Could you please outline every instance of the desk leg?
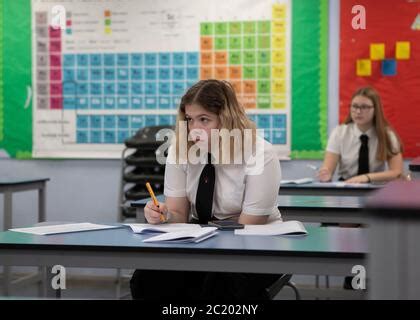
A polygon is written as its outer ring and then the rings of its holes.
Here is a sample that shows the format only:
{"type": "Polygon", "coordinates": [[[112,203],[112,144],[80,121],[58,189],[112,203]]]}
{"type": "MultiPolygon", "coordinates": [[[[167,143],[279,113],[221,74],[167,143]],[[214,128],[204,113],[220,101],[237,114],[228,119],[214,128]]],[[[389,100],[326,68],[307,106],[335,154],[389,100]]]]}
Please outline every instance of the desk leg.
{"type": "MultiPolygon", "coordinates": [[[[8,230],[8,229],[12,228],[12,192],[8,191],[7,190],[4,194],[4,221],[3,226],[4,230],[8,230]]],[[[3,269],[3,290],[4,296],[8,296],[10,295],[11,283],[11,270],[10,266],[4,266],[3,269]]]]}
{"type": "Polygon", "coordinates": [[[45,222],[46,220],[46,184],[44,183],[40,189],[38,191],[38,222],[45,222]]]}

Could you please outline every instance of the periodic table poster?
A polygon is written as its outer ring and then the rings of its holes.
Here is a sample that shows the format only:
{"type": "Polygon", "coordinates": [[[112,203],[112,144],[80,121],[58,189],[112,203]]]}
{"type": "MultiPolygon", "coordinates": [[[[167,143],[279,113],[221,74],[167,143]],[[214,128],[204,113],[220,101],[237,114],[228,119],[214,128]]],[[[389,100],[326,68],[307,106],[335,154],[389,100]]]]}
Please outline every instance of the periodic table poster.
{"type": "Polygon", "coordinates": [[[117,1],[97,0],[32,0],[31,16],[32,20],[33,157],[66,158],[120,158],[124,140],[145,126],[174,124],[180,99],[187,88],[201,79],[216,78],[230,81],[248,114],[264,132],[265,138],[274,144],[279,155],[289,156],[291,143],[290,132],[290,38],[291,12],[289,0],[266,0],[262,1],[246,0],[197,0],[193,1],[187,0],[121,0],[117,1]],[[52,25],[58,10],[64,9],[65,23],[59,29],[52,25]]]}

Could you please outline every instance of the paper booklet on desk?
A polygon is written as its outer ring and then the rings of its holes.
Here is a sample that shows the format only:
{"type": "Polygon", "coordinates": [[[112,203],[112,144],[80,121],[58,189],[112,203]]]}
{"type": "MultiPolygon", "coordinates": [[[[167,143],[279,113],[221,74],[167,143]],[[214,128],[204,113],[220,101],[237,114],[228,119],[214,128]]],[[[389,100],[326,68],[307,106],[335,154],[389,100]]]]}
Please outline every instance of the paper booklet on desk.
{"type": "Polygon", "coordinates": [[[312,183],[314,180],[311,178],[301,178],[303,179],[289,180],[281,180],[281,184],[298,184],[296,185],[303,184],[312,183]]]}
{"type": "Polygon", "coordinates": [[[144,240],[144,242],[155,242],[178,243],[197,243],[209,238],[217,234],[217,227],[203,227],[203,228],[192,230],[193,229],[188,230],[169,232],[157,235],[150,238],[144,240]]]}
{"type": "Polygon", "coordinates": [[[276,221],[263,225],[245,225],[244,229],[235,230],[235,235],[265,235],[270,236],[281,235],[296,236],[307,235],[307,231],[302,223],[298,221],[288,221],[284,222],[280,221],[276,221]]]}
{"type": "Polygon", "coordinates": [[[34,227],[9,229],[9,231],[19,232],[32,234],[39,235],[50,235],[54,234],[67,233],[87,231],[108,229],[115,228],[119,228],[119,226],[113,226],[96,224],[88,223],[71,223],[73,224],[68,224],[50,225],[34,227]]]}
{"type": "Polygon", "coordinates": [[[188,231],[199,230],[203,228],[197,224],[181,223],[168,223],[155,225],[151,224],[143,224],[138,223],[134,224],[123,224],[129,226],[134,233],[164,233],[182,231],[188,231]]]}

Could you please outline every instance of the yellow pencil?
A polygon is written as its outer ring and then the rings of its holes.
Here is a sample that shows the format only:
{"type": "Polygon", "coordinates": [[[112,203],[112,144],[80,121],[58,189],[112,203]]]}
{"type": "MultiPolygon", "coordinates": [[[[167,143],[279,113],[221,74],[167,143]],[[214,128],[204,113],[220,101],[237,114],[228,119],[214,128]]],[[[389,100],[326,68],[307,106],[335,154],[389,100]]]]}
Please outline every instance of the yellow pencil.
{"type": "MultiPolygon", "coordinates": [[[[159,207],[159,203],[156,198],[153,190],[149,182],[146,182],[146,187],[154,203],[157,207],[159,207]]],[[[165,222],[165,218],[162,212],[160,218],[161,222],[165,222]]]]}

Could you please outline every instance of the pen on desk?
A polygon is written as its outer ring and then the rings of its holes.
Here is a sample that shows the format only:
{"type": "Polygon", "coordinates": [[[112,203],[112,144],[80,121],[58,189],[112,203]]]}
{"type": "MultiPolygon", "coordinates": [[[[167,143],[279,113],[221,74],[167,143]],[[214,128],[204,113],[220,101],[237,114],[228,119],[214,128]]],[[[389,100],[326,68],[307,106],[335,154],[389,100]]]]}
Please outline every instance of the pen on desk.
{"type": "Polygon", "coordinates": [[[307,164],[307,167],[315,171],[318,171],[319,169],[319,167],[309,164],[307,164]]]}
{"type": "MultiPolygon", "coordinates": [[[[154,204],[158,207],[159,207],[159,203],[156,198],[153,190],[149,182],[146,182],[146,187],[152,199],[154,204]]],[[[161,213],[160,218],[161,222],[165,222],[165,218],[163,214],[164,213],[161,213]]]]}

